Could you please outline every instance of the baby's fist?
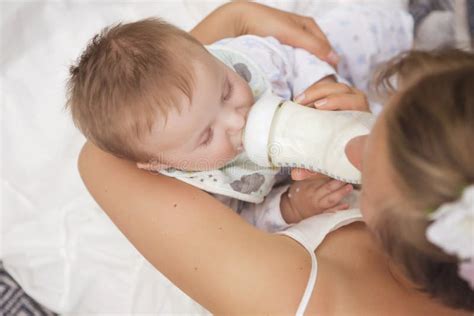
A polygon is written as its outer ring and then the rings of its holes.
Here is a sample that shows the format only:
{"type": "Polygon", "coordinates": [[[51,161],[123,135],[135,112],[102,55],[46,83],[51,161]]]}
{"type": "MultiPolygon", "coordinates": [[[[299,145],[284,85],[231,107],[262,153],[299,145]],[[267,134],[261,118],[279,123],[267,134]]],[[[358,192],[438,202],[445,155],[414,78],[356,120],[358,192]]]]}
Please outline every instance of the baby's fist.
{"type": "Polygon", "coordinates": [[[353,190],[353,186],[340,181],[327,178],[319,178],[315,179],[310,179],[294,182],[286,193],[281,197],[281,210],[284,220],[288,223],[296,223],[304,219],[314,215],[329,211],[335,211],[348,209],[349,205],[345,203],[341,203],[341,200],[353,190]]]}

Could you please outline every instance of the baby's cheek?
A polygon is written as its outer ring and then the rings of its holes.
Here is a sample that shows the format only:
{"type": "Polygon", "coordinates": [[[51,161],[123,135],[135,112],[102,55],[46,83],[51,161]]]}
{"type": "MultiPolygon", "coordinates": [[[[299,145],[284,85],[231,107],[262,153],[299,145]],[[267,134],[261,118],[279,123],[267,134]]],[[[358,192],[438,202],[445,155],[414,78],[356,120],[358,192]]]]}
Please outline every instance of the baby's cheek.
{"type": "Polygon", "coordinates": [[[253,94],[249,86],[248,85],[246,90],[247,96],[247,102],[249,105],[250,106],[254,104],[255,102],[253,94]]]}
{"type": "Polygon", "coordinates": [[[241,78],[239,78],[236,91],[236,95],[240,97],[242,99],[242,103],[246,102],[245,103],[245,105],[249,106],[253,105],[254,101],[254,97],[251,89],[247,82],[245,81],[241,78]]]}
{"type": "Polygon", "coordinates": [[[209,159],[213,161],[213,165],[214,164],[219,167],[218,168],[223,166],[228,163],[232,158],[233,160],[233,151],[231,147],[227,144],[221,142],[220,144],[216,144],[216,146],[213,151],[208,153],[209,155],[209,159]]]}

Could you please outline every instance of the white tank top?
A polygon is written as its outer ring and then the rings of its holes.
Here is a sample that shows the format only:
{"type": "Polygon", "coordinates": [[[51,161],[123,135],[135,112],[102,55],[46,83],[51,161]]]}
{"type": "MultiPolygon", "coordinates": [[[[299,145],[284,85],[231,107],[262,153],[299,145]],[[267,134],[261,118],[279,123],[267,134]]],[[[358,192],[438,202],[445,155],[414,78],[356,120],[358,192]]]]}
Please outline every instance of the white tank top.
{"type": "Polygon", "coordinates": [[[289,228],[284,231],[278,232],[278,234],[286,235],[295,240],[305,248],[311,257],[311,270],[306,288],[297,310],[296,315],[299,316],[303,316],[314,288],[316,282],[317,272],[317,261],[314,252],[328,234],[333,231],[341,227],[357,221],[361,221],[362,217],[359,209],[350,209],[352,210],[341,211],[330,213],[326,213],[308,218],[289,228]]]}

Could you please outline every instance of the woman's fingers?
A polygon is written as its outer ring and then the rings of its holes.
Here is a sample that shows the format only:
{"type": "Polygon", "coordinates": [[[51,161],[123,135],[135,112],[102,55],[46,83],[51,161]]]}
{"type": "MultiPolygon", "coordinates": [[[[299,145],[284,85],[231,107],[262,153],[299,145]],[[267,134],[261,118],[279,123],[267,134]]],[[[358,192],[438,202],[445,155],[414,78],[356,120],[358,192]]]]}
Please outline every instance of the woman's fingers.
{"type": "Polygon", "coordinates": [[[297,98],[297,102],[303,105],[313,105],[315,101],[321,100],[326,98],[331,95],[336,94],[349,94],[353,93],[352,88],[343,83],[331,82],[317,82],[309,87],[309,88],[305,90],[303,94],[297,98]]]}
{"type": "Polygon", "coordinates": [[[308,38],[307,42],[311,47],[307,49],[309,51],[318,56],[323,60],[336,67],[340,59],[338,55],[333,51],[329,42],[327,38],[313,18],[307,17],[297,16],[301,18],[303,29],[311,36],[313,36],[313,41],[311,41],[311,38],[308,38]]]}
{"type": "Polygon", "coordinates": [[[336,54],[332,51],[331,47],[325,38],[321,38],[314,35],[306,30],[301,30],[301,35],[300,39],[302,42],[300,46],[304,49],[310,52],[314,55],[319,57],[322,60],[328,62],[331,66],[336,67],[339,60],[336,54]]]}
{"type": "MultiPolygon", "coordinates": [[[[326,42],[329,47],[329,43],[325,35],[317,24],[314,20],[314,19],[310,17],[301,16],[295,15],[299,18],[300,18],[303,25],[304,30],[305,29],[314,36],[319,38],[326,42]]],[[[327,54],[330,51],[326,51],[327,54]]]]}
{"type": "Polygon", "coordinates": [[[290,13],[253,2],[234,2],[229,5],[241,7],[240,14],[240,28],[243,34],[251,33],[262,36],[274,36],[281,42],[290,46],[303,48],[323,60],[335,66],[339,60],[337,56],[333,51],[331,46],[326,36],[320,29],[312,18],[290,13]]]}
{"type": "Polygon", "coordinates": [[[299,97],[298,102],[304,105],[311,105],[318,109],[325,110],[344,110],[365,111],[370,112],[369,104],[366,95],[361,91],[342,83],[333,82],[329,82],[319,82],[314,84],[305,91],[303,95],[303,98],[299,97]]]}
{"type": "Polygon", "coordinates": [[[341,94],[333,94],[328,96],[313,103],[314,107],[321,110],[346,110],[361,111],[370,112],[370,108],[365,95],[340,93],[341,94]]]}

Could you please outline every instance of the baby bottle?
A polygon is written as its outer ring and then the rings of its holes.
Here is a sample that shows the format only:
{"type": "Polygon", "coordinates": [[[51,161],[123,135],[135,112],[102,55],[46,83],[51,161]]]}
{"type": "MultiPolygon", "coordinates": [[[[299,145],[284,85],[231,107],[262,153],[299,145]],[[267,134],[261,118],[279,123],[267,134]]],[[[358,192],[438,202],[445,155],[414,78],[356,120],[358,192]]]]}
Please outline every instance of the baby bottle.
{"type": "Polygon", "coordinates": [[[346,156],[345,149],[348,142],[355,137],[368,134],[374,121],[374,115],[365,112],[355,111],[326,111],[284,100],[268,92],[260,98],[253,106],[249,112],[243,136],[243,144],[248,158],[258,165],[266,167],[297,167],[311,170],[348,183],[359,184],[361,180],[361,175],[359,170],[353,166],[346,156]]]}

